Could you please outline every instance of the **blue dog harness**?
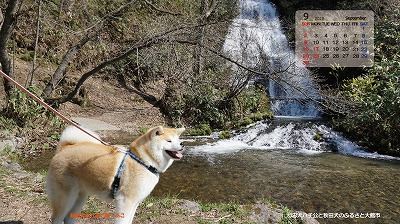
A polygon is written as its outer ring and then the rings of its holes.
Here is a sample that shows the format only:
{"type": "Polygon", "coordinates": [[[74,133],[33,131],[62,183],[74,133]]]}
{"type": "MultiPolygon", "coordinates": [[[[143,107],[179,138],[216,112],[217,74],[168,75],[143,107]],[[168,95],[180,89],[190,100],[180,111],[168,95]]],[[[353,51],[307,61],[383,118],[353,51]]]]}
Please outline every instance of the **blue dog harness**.
{"type": "Polygon", "coordinates": [[[120,179],[124,168],[125,162],[127,155],[128,155],[137,162],[151,172],[156,175],[160,174],[159,173],[159,171],[154,167],[150,165],[145,164],[142,160],[130,151],[128,150],[125,151],[125,150],[119,148],[115,148],[116,150],[125,154],[121,162],[117,172],[115,176],[114,175],[114,180],[111,187],[111,196],[114,200],[120,184],[120,179]]]}

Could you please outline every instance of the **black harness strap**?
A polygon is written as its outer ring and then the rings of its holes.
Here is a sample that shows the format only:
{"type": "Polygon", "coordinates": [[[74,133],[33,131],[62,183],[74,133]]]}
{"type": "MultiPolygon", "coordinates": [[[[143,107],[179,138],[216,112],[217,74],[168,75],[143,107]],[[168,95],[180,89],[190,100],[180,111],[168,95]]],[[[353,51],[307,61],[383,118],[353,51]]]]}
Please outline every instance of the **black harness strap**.
{"type": "Polygon", "coordinates": [[[123,150],[119,148],[116,148],[116,150],[125,154],[121,162],[117,172],[115,176],[114,175],[114,180],[111,186],[111,190],[110,194],[113,199],[115,199],[116,194],[118,190],[123,169],[124,169],[125,162],[127,155],[128,155],[137,162],[143,166],[148,170],[154,174],[157,175],[159,174],[159,171],[154,167],[146,164],[138,157],[128,150],[128,151],[123,150]]]}
{"type": "Polygon", "coordinates": [[[126,152],[121,162],[117,172],[115,176],[114,175],[114,180],[111,187],[111,196],[114,200],[117,191],[119,187],[120,183],[120,180],[124,166],[126,157],[128,157],[127,156],[126,152]]]}

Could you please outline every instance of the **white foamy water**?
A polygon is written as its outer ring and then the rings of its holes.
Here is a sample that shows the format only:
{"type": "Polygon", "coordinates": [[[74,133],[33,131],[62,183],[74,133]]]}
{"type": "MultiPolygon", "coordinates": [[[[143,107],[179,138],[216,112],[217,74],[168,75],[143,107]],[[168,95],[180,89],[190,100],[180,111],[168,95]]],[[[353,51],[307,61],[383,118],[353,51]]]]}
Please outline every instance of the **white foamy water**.
{"type": "Polygon", "coordinates": [[[368,152],[364,151],[361,147],[346,138],[341,134],[322,124],[314,124],[311,122],[297,121],[294,121],[274,127],[270,127],[266,122],[259,122],[245,132],[236,134],[232,139],[220,140],[216,142],[190,148],[190,152],[196,154],[200,153],[215,154],[219,154],[234,153],[243,150],[288,150],[303,154],[310,155],[333,151],[342,154],[366,158],[381,159],[400,160],[400,158],[368,152]]]}
{"type": "Polygon", "coordinates": [[[339,153],[346,155],[350,155],[365,158],[381,159],[396,160],[400,160],[400,158],[391,156],[378,154],[377,152],[368,152],[364,150],[360,146],[344,137],[341,133],[335,131],[323,125],[319,126],[316,126],[321,134],[325,137],[330,139],[336,146],[339,153]]]}

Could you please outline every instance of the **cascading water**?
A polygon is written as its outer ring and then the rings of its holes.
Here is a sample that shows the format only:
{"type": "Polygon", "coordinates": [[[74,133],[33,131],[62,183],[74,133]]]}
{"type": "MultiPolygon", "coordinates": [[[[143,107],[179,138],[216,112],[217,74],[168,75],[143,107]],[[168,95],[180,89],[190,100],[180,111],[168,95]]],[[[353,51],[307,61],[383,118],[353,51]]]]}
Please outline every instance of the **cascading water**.
{"type": "MultiPolygon", "coordinates": [[[[239,5],[240,15],[233,22],[230,28],[223,47],[224,51],[237,61],[251,68],[261,68],[269,74],[269,94],[272,101],[272,109],[275,115],[286,116],[294,116],[317,117],[319,112],[314,101],[319,100],[319,95],[315,84],[310,76],[310,72],[304,67],[297,67],[295,63],[297,59],[294,53],[290,48],[287,39],[282,30],[281,25],[274,6],[269,2],[265,0],[242,0],[239,5]]],[[[242,72],[239,69],[238,73],[242,72]]]]}
{"type": "MultiPolygon", "coordinates": [[[[313,81],[308,70],[303,67],[296,67],[296,58],[294,53],[290,48],[287,40],[282,30],[274,5],[266,0],[240,0],[239,4],[240,14],[233,22],[230,28],[223,48],[226,53],[239,62],[253,68],[264,68],[270,74],[269,87],[269,94],[272,101],[272,108],[276,118],[272,123],[260,122],[250,127],[243,133],[236,133],[234,137],[228,140],[224,140],[195,147],[195,152],[220,153],[232,152],[244,149],[281,149],[296,150],[301,153],[312,154],[330,151],[336,151],[342,154],[348,154],[361,157],[391,159],[396,159],[393,157],[380,155],[376,153],[369,153],[364,151],[356,144],[344,138],[341,134],[334,131],[325,124],[317,119],[320,115],[315,102],[320,98],[317,86],[313,81]]],[[[236,69],[238,77],[242,71],[236,69]]]]}

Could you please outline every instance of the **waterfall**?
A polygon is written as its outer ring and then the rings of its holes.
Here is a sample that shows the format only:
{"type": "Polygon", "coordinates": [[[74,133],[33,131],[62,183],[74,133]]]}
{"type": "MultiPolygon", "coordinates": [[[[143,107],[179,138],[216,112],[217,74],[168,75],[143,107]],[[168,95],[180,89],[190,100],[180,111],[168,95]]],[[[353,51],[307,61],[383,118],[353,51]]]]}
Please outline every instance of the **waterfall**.
{"type": "MultiPolygon", "coordinates": [[[[240,15],[233,22],[227,35],[223,50],[237,61],[251,68],[262,69],[271,74],[269,82],[269,95],[272,100],[272,108],[277,118],[272,121],[260,122],[251,125],[244,131],[237,131],[231,139],[217,141],[213,143],[208,143],[193,148],[193,153],[219,154],[237,152],[241,150],[286,150],[298,152],[304,154],[317,154],[325,152],[337,152],[341,154],[380,159],[398,159],[393,157],[367,152],[353,142],[345,138],[342,134],[331,129],[326,122],[316,119],[320,114],[314,101],[320,98],[317,86],[310,76],[310,72],[304,67],[295,67],[296,58],[294,52],[290,49],[287,39],[282,30],[274,5],[266,0],[239,0],[240,15]]],[[[246,75],[245,71],[236,68],[236,76],[246,75]]],[[[218,132],[213,135],[218,137],[218,132]]]]}
{"type": "Polygon", "coordinates": [[[297,59],[294,53],[290,48],[286,37],[283,32],[275,6],[267,0],[240,0],[239,5],[240,14],[233,22],[228,32],[223,48],[224,51],[237,61],[251,68],[256,68],[264,70],[270,75],[268,91],[272,102],[271,107],[275,115],[282,116],[318,117],[320,113],[315,102],[320,98],[318,93],[317,86],[310,77],[310,72],[304,67],[296,67],[296,61],[297,59]]]}

